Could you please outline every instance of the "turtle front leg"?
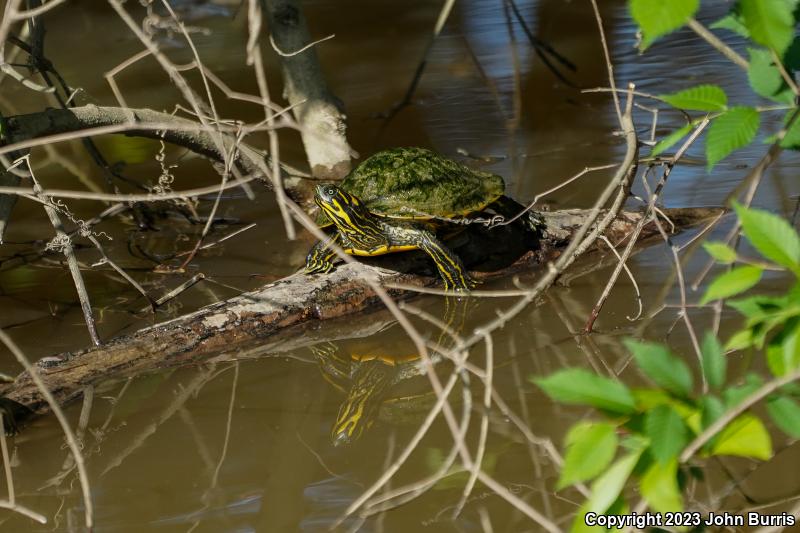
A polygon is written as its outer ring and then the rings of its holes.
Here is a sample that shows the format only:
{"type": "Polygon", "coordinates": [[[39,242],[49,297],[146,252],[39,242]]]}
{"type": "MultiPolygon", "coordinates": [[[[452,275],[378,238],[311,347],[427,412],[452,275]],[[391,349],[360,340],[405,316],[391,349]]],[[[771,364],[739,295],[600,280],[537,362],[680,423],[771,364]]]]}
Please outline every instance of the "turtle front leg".
{"type": "Polygon", "coordinates": [[[306,260],[305,274],[320,273],[326,273],[331,271],[335,268],[333,260],[336,255],[331,246],[341,242],[339,233],[338,232],[327,239],[317,242],[308,253],[306,260]]]}
{"type": "Polygon", "coordinates": [[[445,290],[450,291],[469,291],[477,284],[469,275],[459,257],[448,248],[431,232],[423,229],[405,228],[392,237],[393,244],[412,244],[417,246],[432,258],[444,282],[445,290]]]}

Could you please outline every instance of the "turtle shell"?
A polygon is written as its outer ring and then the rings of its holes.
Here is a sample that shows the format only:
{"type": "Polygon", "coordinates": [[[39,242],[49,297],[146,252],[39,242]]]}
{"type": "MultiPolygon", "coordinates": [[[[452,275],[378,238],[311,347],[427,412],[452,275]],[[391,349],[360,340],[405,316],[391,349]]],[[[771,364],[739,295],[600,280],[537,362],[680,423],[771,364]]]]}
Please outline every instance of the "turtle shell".
{"type": "MultiPolygon", "coordinates": [[[[342,189],[359,198],[371,213],[381,216],[400,219],[432,219],[440,217],[456,218],[479,212],[503,195],[505,187],[502,177],[486,172],[475,170],[423,148],[407,147],[384,150],[372,155],[357,166],[339,185],[342,189]]],[[[322,212],[317,221],[323,227],[332,224],[322,212]]]]}

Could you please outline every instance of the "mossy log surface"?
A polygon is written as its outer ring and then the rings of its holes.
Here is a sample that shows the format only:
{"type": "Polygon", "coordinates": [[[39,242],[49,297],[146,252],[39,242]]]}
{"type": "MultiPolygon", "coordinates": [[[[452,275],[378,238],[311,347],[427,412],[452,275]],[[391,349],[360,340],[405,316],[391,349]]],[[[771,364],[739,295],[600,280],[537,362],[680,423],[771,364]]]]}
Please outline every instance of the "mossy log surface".
{"type": "MultiPolygon", "coordinates": [[[[413,252],[379,257],[353,264],[342,264],[330,274],[307,276],[300,272],[227,300],[208,305],[191,313],[112,340],[102,346],[47,357],[36,364],[45,382],[61,404],[80,396],[83,388],[107,381],[125,378],[165,368],[241,357],[243,353],[268,352],[270,347],[293,345],[314,325],[326,320],[368,310],[382,305],[373,290],[363,281],[365,269],[369,269],[383,283],[438,287],[439,282],[431,263],[424,254],[413,252]]],[[[543,213],[547,227],[533,250],[519,229],[513,226],[505,226],[488,230],[471,226],[465,234],[470,238],[455,237],[453,244],[476,280],[485,280],[531,270],[552,261],[562,253],[573,233],[587,217],[588,210],[563,210],[543,213]]],[[[23,373],[0,393],[38,412],[48,410],[44,400],[28,375],[23,373]]],[[[678,232],[719,215],[718,208],[665,209],[678,232]]],[[[611,242],[624,244],[625,238],[641,218],[641,212],[622,212],[605,233],[611,242]]],[[[658,234],[653,222],[645,226],[640,240],[644,246],[649,238],[658,234]]],[[[414,292],[391,289],[391,294],[398,299],[413,296],[414,292]]]]}

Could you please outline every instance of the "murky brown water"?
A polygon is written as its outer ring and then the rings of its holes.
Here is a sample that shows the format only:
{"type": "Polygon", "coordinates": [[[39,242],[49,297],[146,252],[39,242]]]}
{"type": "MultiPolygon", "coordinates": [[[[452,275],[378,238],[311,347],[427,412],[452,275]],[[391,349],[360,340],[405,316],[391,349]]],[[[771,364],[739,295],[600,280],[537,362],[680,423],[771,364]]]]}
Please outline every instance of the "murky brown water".
{"type": "MultiPolygon", "coordinates": [[[[353,447],[332,448],[328,435],[343,395],[324,378],[309,348],[289,348],[279,353],[228,353],[230,361],[108,383],[95,390],[84,441],[99,531],[322,531],[328,528],[400,452],[416,428],[413,423],[381,420],[353,447]]],[[[378,139],[381,123],[370,117],[401,99],[440,7],[438,2],[328,1],[305,2],[313,36],[337,35],[318,49],[332,87],[348,108],[350,144],[362,154],[395,145],[421,145],[457,158],[457,150],[500,158],[485,167],[508,178],[511,193],[524,201],[587,166],[616,162],[622,153],[610,98],[565,87],[536,59],[517,24],[514,31],[520,68],[519,123],[513,127],[515,79],[508,29],[501,2],[459,1],[431,56],[413,106],[403,110],[378,139]],[[468,46],[496,88],[496,98],[477,70],[468,46]]],[[[691,360],[689,341],[669,308],[644,324],[626,320],[637,309],[628,280],[619,281],[591,338],[575,337],[611,271],[607,267],[554,289],[495,335],[495,389],[537,436],[560,443],[565,429],[585,412],[552,404],[527,379],[568,365],[625,368],[621,337],[642,332],[651,339],[665,339],[691,360]]],[[[154,294],[162,294],[199,271],[208,277],[158,314],[159,321],[296,271],[312,241],[306,236],[288,243],[268,192],[252,202],[233,192],[221,212],[239,220],[213,231],[218,237],[254,221],[258,226],[197,257],[186,276],[152,274],[153,263],[128,251],[133,228],[112,220],[97,227],[112,236],[109,252],[154,294]]],[[[23,201],[17,211],[0,256],[0,324],[32,358],[83,347],[89,343],[68,273],[55,258],[7,259],[42,247],[52,231],[42,212],[23,201]]],[[[722,84],[734,103],[751,103],[743,74],[686,31],[639,57],[633,47],[635,36],[623,2],[602,2],[620,83],[634,82],[642,92],[663,93],[701,82],[722,84]]],[[[139,43],[101,2],[83,0],[60,9],[48,19],[48,53],[85,102],[114,104],[102,74],[141,49],[139,43]]],[[[80,528],[83,509],[75,475],[55,479],[68,455],[53,417],[38,418],[15,442],[17,492],[23,503],[57,521],[43,526],[0,512],[3,531],[65,531],[80,528]]],[[[449,517],[463,487],[464,475],[444,481],[410,504],[367,519],[361,531],[478,531],[484,515],[496,531],[537,531],[536,525],[479,484],[457,521],[449,517]]],[[[526,441],[503,414],[493,410],[484,468],[506,487],[566,528],[579,493],[552,493],[557,474],[549,460],[526,441]]],[[[605,85],[605,71],[589,3],[581,1],[519,1],[530,26],[579,67],[572,79],[584,88],[605,85]]],[[[728,470],[744,482],[741,490],[730,489],[722,469],[708,472],[710,489],[724,495],[720,509],[739,510],[747,497],[758,503],[797,494],[800,447],[779,447],[779,458],[758,468],[742,461],[723,461],[728,470]]],[[[673,173],[663,198],[667,206],[718,205],[764,149],[757,142],[706,174],[699,144],[673,173]]],[[[238,91],[257,93],[254,77],[244,68],[245,20],[231,8],[219,8],[189,23],[211,31],[193,36],[206,64],[238,91]]],[[[139,311],[146,303],[107,270],[86,272],[103,339],[134,330],[154,321],[139,311]]],[[[145,60],[119,80],[130,105],[170,109],[180,98],[153,61],[145,60]]],[[[659,308],[661,289],[671,270],[666,248],[659,244],[637,254],[629,263],[641,289],[647,315],[659,308]]],[[[393,482],[394,487],[431,475],[453,444],[445,424],[438,421],[393,482]]],[[[799,158],[788,154],[768,171],[755,203],[785,213],[800,190],[795,174],[799,158]]],[[[358,327],[388,325],[368,342],[390,346],[409,342],[384,312],[323,324],[304,338],[363,336],[358,327]]],[[[101,143],[106,151],[133,162],[124,172],[154,183],[160,171],[152,159],[154,144],[110,138],[101,143]]],[[[604,183],[604,175],[593,175],[549,198],[554,206],[588,206],[604,183]]],[[[201,231],[178,217],[155,222],[162,230],[140,246],[167,254],[178,236],[201,231]]],[[[217,176],[199,159],[185,158],[176,172],[176,190],[214,182],[217,176]]],[[[50,187],[77,187],[75,177],[40,151],[38,175],[50,187]]],[[[5,80],[0,97],[12,113],[38,110],[43,102],[5,80]]],[[[494,317],[495,307],[510,305],[511,300],[486,300],[471,309],[464,332],[494,317]]],[[[78,170],[97,179],[97,172],[79,146],[61,146],[57,153],[76,162],[78,170]]],[[[219,98],[222,115],[256,121],[258,109],[219,98]]],[[[283,133],[282,154],[290,163],[303,164],[297,136],[283,133]]],[[[175,59],[189,59],[188,49],[176,38],[163,43],[175,59]]],[[[664,113],[659,120],[659,133],[679,125],[680,116],[664,113]]],[[[100,207],[95,203],[74,203],[76,216],[92,216],[100,207]]],[[[422,298],[413,303],[441,317],[440,301],[422,298]]],[[[702,20],[713,20],[727,9],[724,1],[703,11],[702,20]]],[[[0,372],[19,371],[8,353],[0,352],[0,372]]],[[[272,93],[280,87],[275,60],[269,52],[272,93]]],[[[687,265],[687,280],[703,267],[701,254],[687,265]]],[[[649,129],[650,114],[643,111],[635,117],[642,133],[649,129]]],[[[469,357],[483,367],[485,348],[478,346],[469,357]]],[[[66,412],[76,425],[82,405],[71,405],[66,412]]],[[[479,416],[474,419],[467,442],[476,443],[479,416]]],[[[365,341],[355,339],[340,347],[357,352],[365,341]]],[[[482,390],[473,382],[473,405],[480,406],[482,390]]],[[[707,314],[692,315],[701,329],[709,322],[707,314]]],[[[622,369],[622,379],[636,382],[635,372],[622,369]]],[[[93,251],[80,256],[87,263],[97,259],[93,251]]],[[[675,240],[686,243],[695,233],[689,231],[675,240]]],[[[722,330],[737,319],[726,314],[722,330]]],[[[192,241],[178,241],[178,249],[190,248],[192,241]]],[[[486,288],[511,286],[508,279],[486,288]]],[[[677,301],[674,288],[665,301],[677,301]]]]}

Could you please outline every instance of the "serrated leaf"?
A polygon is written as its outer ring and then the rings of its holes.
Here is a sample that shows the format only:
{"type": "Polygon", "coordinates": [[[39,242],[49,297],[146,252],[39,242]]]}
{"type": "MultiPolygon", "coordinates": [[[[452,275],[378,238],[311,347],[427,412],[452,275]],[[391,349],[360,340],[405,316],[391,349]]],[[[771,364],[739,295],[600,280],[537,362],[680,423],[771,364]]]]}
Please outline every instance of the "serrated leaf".
{"type": "Polygon", "coordinates": [[[726,29],[734,32],[742,37],[749,38],[749,33],[742,20],[738,7],[734,7],[734,9],[725,16],[711,24],[708,28],[715,29],[726,29]]]}
{"type": "Polygon", "coordinates": [[[692,374],[685,362],[675,356],[664,346],[659,344],[638,342],[632,339],[627,339],[623,342],[632,353],[641,371],[656,384],[673,393],[680,396],[688,396],[692,389],[692,374]]]}
{"type": "Polygon", "coordinates": [[[745,236],[759,253],[767,259],[787,268],[800,275],[800,236],[784,218],[764,210],[752,208],[746,208],[737,203],[733,204],[739,218],[745,236]]]}
{"type": "Polygon", "coordinates": [[[721,346],[713,332],[707,331],[704,337],[701,349],[702,357],[702,369],[708,384],[715,388],[719,388],[723,384],[725,380],[727,361],[721,346]]]}
{"type": "Polygon", "coordinates": [[[737,253],[733,248],[724,243],[716,241],[704,242],[703,247],[707,253],[718,262],[724,264],[729,264],[734,262],[737,257],[737,253]]]}
{"type": "Polygon", "coordinates": [[[559,371],[545,378],[536,378],[532,380],[553,400],[568,404],[587,405],[622,414],[629,414],[635,411],[635,405],[633,397],[627,387],[618,381],[596,375],[586,370],[578,368],[572,368],[559,371]]]}
{"type": "Polygon", "coordinates": [[[618,444],[615,425],[609,423],[589,422],[581,422],[571,428],[566,438],[566,450],[564,462],[556,489],[556,491],[580,481],[584,481],[592,479],[604,471],[614,458],[618,444]]]}
{"type": "Polygon", "coordinates": [[[640,483],[640,491],[651,509],[659,513],[678,512],[683,511],[683,504],[682,495],[678,483],[678,467],[677,458],[665,463],[654,462],[647,470],[642,477],[640,483]]]}
{"type": "Polygon", "coordinates": [[[645,421],[645,431],[651,442],[650,449],[652,455],[659,463],[666,463],[677,456],[686,445],[688,441],[688,433],[686,425],[679,414],[668,405],[661,405],[647,413],[645,421]]]}
{"type": "Polygon", "coordinates": [[[654,40],[679,28],[685,24],[689,18],[693,16],[700,4],[699,0],[630,0],[629,4],[632,16],[643,31],[642,51],[651,45],[654,40]]]}
{"type": "Polygon", "coordinates": [[[711,112],[725,110],[727,103],[727,96],[723,89],[716,85],[708,84],[704,84],[682,90],[672,94],[659,95],[659,97],[674,107],[687,110],[707,111],[711,112]]]}
{"type": "Polygon", "coordinates": [[[766,47],[774,49],[780,57],[792,41],[794,33],[794,23],[792,3],[782,0],[739,0],[739,7],[743,22],[749,33],[752,40],[766,47]]]}
{"type": "Polygon", "coordinates": [[[796,401],[784,396],[776,396],[771,398],[767,402],[767,410],[772,420],[783,432],[792,437],[796,438],[800,438],[800,406],[796,401]]]}
{"type": "Polygon", "coordinates": [[[670,148],[685,137],[693,128],[694,124],[690,123],[674,131],[659,141],[653,148],[650,155],[654,157],[659,155],[670,148]]]}
{"type": "Polygon", "coordinates": [[[772,446],[771,439],[761,420],[752,414],[745,413],[735,419],[720,432],[717,441],[710,451],[714,455],[729,455],[755,458],[765,460],[771,459],[772,453],[772,446]]]}
{"type": "Polygon", "coordinates": [[[748,72],[748,79],[753,90],[761,96],[780,103],[792,103],[794,98],[792,91],[785,82],[778,68],[774,63],[772,55],[768,50],[748,48],[750,58],[748,72]]]}
{"type": "Polygon", "coordinates": [[[741,293],[753,287],[760,281],[763,270],[761,267],[750,265],[745,265],[737,267],[717,277],[709,286],[700,302],[703,305],[711,301],[730,297],[741,293]]]}
{"type": "Polygon", "coordinates": [[[604,513],[617,499],[631,474],[641,455],[643,450],[639,449],[627,454],[615,462],[598,478],[592,483],[591,494],[587,502],[587,512],[604,513]]]}
{"type": "Polygon", "coordinates": [[[732,107],[714,120],[711,125],[706,140],[706,148],[707,168],[710,172],[714,165],[726,157],[735,150],[746,146],[754,139],[760,123],[760,115],[755,109],[744,106],[732,107]]]}

